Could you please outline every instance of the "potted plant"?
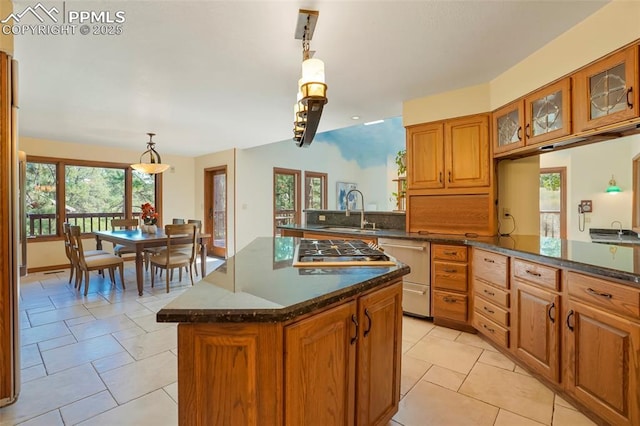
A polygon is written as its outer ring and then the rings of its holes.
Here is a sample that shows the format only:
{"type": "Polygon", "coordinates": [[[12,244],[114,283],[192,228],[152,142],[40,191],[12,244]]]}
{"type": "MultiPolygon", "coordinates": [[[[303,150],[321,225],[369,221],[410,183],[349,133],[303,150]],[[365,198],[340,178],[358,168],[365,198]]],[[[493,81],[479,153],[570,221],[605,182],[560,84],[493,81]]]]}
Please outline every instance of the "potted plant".
{"type": "Polygon", "coordinates": [[[141,225],[141,231],[149,233],[156,233],[157,229],[157,221],[159,216],[154,207],[150,203],[146,203],[141,205],[141,217],[143,221],[143,225],[141,225]]]}

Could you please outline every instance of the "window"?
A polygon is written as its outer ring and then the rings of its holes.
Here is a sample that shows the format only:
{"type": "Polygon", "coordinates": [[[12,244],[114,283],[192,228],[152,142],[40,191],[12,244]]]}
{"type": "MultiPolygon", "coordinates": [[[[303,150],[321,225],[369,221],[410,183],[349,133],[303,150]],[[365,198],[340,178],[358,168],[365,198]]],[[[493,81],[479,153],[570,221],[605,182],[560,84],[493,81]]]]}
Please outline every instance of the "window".
{"type": "Polygon", "coordinates": [[[305,209],[326,209],[327,201],[327,174],[325,173],[312,172],[306,171],[305,174],[305,209]]]}
{"type": "Polygon", "coordinates": [[[301,171],[297,170],[274,168],[274,235],[280,235],[277,226],[283,225],[300,223],[301,212],[300,211],[300,181],[301,171]]]}
{"type": "Polygon", "coordinates": [[[115,218],[136,217],[140,214],[140,205],[147,201],[159,207],[161,203],[161,176],[144,174],[133,170],[126,164],[35,157],[29,156],[27,160],[25,198],[28,236],[42,239],[59,237],[62,231],[61,224],[66,221],[81,227],[83,232],[110,229],[110,221],[115,218]]]}
{"type": "Polygon", "coordinates": [[[546,168],[540,170],[540,194],[539,198],[540,212],[540,236],[560,238],[566,238],[566,183],[565,185],[566,168],[546,168]]]}

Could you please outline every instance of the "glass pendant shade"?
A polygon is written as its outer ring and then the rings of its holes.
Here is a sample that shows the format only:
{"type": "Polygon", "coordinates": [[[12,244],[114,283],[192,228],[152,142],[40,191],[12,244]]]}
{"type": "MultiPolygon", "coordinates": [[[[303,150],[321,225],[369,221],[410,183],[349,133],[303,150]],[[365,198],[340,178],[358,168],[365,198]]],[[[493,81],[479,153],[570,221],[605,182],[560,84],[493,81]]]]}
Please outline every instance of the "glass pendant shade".
{"type": "Polygon", "coordinates": [[[622,192],[621,188],[618,186],[617,185],[613,175],[612,176],[612,177],[610,181],[609,180],[609,185],[606,190],[606,193],[615,194],[613,193],[618,193],[622,192]]]}

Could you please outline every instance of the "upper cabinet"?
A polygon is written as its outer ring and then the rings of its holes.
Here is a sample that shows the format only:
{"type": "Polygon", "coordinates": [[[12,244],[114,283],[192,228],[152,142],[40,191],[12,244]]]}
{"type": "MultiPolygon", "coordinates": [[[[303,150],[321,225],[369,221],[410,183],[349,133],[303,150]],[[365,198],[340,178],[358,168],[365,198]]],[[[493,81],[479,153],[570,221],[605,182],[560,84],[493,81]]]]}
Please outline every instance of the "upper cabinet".
{"type": "Polygon", "coordinates": [[[509,151],[525,146],[533,145],[571,134],[570,78],[566,78],[536,91],[527,96],[505,106],[493,112],[493,130],[494,152],[497,154],[509,151]]]}
{"type": "Polygon", "coordinates": [[[638,102],[640,98],[638,94],[639,78],[638,69],[639,63],[638,46],[634,45],[615,53],[575,73],[573,77],[574,90],[573,94],[575,130],[579,132],[613,124],[638,117],[639,113],[638,102]]]}
{"type": "Polygon", "coordinates": [[[488,115],[481,114],[449,120],[444,122],[428,123],[407,128],[407,169],[408,189],[452,189],[490,186],[490,175],[491,151],[489,143],[489,130],[488,115]]]}

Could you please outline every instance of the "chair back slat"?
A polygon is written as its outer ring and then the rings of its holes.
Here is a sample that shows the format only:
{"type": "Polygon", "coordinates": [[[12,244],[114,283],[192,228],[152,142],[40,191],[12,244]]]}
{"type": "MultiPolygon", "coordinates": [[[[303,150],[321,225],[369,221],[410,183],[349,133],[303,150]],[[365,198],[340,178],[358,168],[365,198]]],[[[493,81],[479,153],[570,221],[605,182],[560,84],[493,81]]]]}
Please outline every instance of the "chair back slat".
{"type": "Polygon", "coordinates": [[[180,218],[173,218],[172,220],[172,224],[185,224],[185,220],[180,218]]]}

